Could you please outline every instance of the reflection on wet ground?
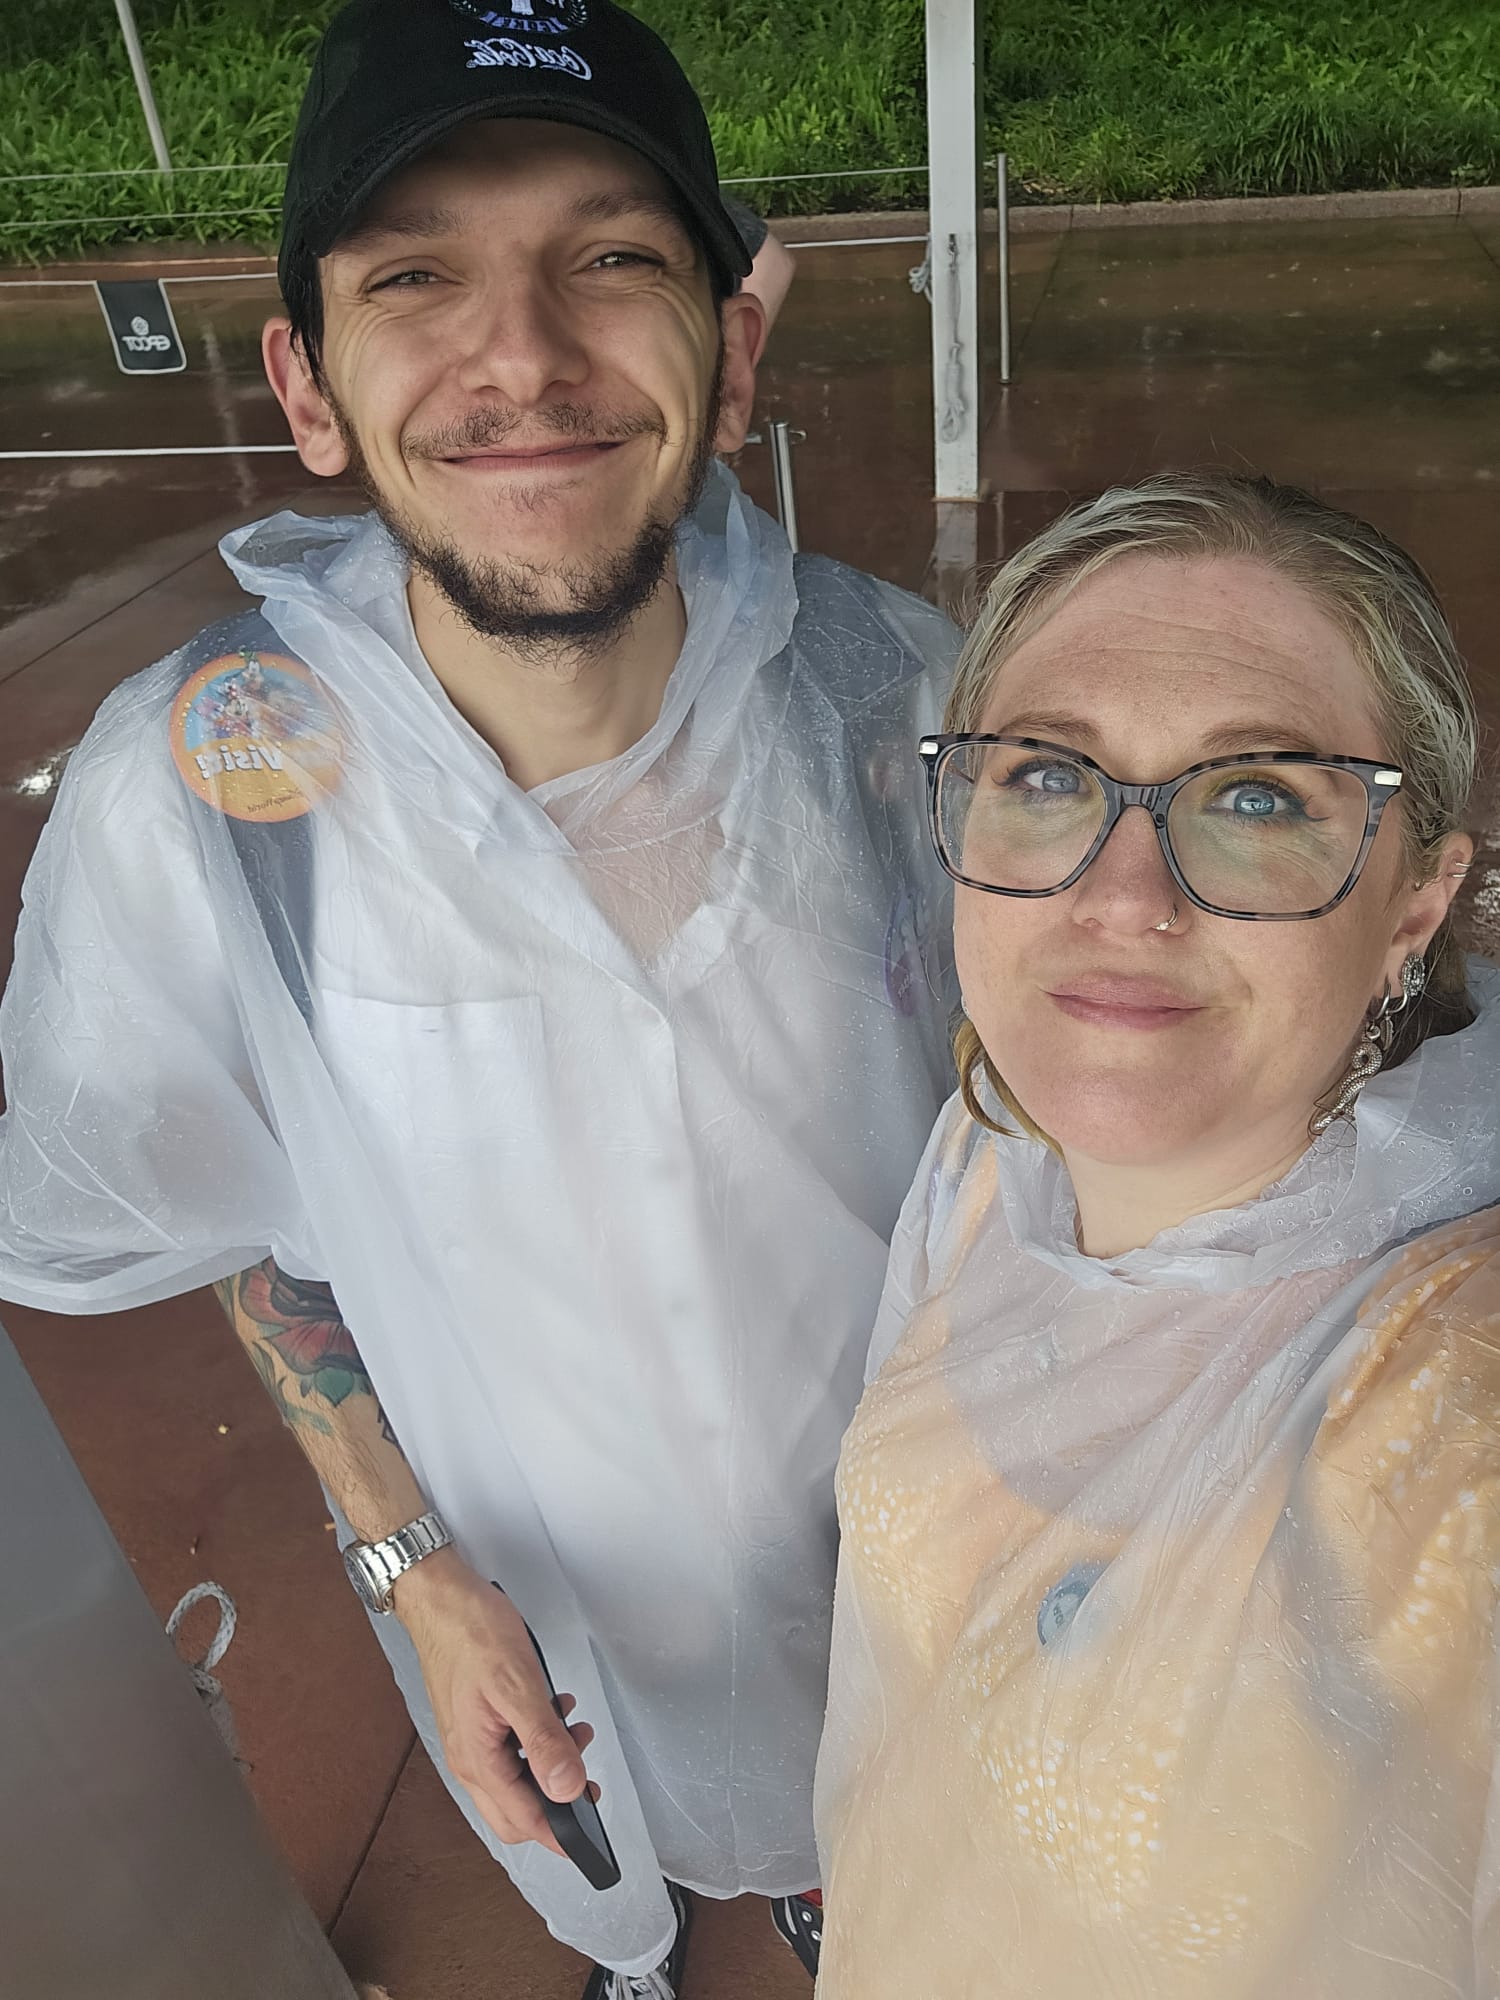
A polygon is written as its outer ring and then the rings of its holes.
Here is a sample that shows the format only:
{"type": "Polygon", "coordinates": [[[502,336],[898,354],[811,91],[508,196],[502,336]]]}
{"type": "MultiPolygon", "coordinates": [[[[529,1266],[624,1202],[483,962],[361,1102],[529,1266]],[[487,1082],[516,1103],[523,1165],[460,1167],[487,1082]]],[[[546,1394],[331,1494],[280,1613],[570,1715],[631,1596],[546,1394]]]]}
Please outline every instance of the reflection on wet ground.
{"type": "MultiPolygon", "coordinates": [[[[1410,549],[1433,575],[1457,628],[1492,737],[1500,719],[1500,215],[1493,218],[1183,226],[1018,235],[1013,242],[1016,380],[991,396],[984,466],[995,496],[947,529],[960,568],[970,554],[984,566],[1025,541],[1071,500],[1166,467],[1210,464],[1257,470],[1303,485],[1371,520],[1410,549]]],[[[931,583],[930,404],[925,309],[903,280],[906,250],[807,252],[761,381],[764,405],[810,433],[798,459],[798,502],[807,542],[911,583],[931,583]]],[[[1500,797],[1491,778],[1478,805],[1484,844],[1460,911],[1470,943],[1500,957],[1500,797]]]]}
{"type": "MultiPolygon", "coordinates": [[[[804,543],[914,586],[951,592],[961,571],[1014,548],[1073,498],[1171,464],[1228,463],[1307,484],[1380,524],[1428,565],[1453,613],[1491,731],[1500,720],[1500,638],[1494,560],[1500,533],[1500,217],[1133,229],[1018,235],[1014,245],[1017,380],[993,401],[985,455],[992,496],[933,525],[927,306],[906,281],[921,246],[807,250],[761,377],[760,416],[800,427],[796,480],[804,543]]],[[[201,1297],[104,1322],[67,1323],[10,1311],[6,1319],[151,1597],[164,1611],[189,1584],[216,1573],[242,1602],[241,1637],[224,1670],[261,1806],[354,1968],[422,2000],[570,2000],[582,1984],[578,1962],[525,1918],[410,1746],[410,1734],[352,1598],[331,1584],[321,1502],[254,1381],[201,1297]]],[[[180,265],[171,296],[191,364],[183,376],[121,378],[91,290],[0,287],[0,450],[92,450],[176,444],[233,446],[221,457],[0,462],[0,973],[7,966],[22,874],[70,748],[113,685],[239,602],[213,546],[228,527],[288,503],[309,512],[360,505],[356,492],[312,481],[292,456],[247,452],[286,436],[259,369],[258,330],[276,295],[261,264],[180,265]]],[[[695,1994],[789,2000],[807,1988],[755,1907],[705,1908],[691,1959],[695,1994]]],[[[1486,791],[1480,864],[1465,894],[1467,935],[1500,957],[1500,812],[1486,791]]],[[[741,476],[765,505],[772,491],[764,447],[742,454],[741,476]]]]}

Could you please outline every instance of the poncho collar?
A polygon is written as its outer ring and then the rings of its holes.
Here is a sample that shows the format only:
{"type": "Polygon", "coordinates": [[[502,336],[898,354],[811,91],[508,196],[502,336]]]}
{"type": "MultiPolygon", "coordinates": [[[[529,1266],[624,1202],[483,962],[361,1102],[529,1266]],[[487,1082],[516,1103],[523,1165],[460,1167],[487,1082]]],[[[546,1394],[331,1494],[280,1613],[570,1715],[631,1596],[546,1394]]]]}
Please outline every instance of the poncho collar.
{"type": "MultiPolygon", "coordinates": [[[[761,667],[784,650],[791,635],[798,603],[791,550],[781,529],[750,502],[727,467],[714,460],[703,498],[677,531],[674,556],[688,623],[656,723],[639,741],[613,760],[566,774],[525,795],[534,834],[551,837],[543,815],[574,828],[603,814],[688,733],[694,769],[710,769],[735,737],[750,684],[761,667]]],[[[408,560],[374,513],[312,518],[285,511],[226,535],[219,550],[242,589],[263,600],[268,616],[319,672],[325,671],[319,639],[341,633],[356,643],[361,671],[338,690],[345,699],[378,686],[399,705],[407,701],[415,678],[423,699],[438,704],[476,767],[481,797],[490,792],[500,762],[451,707],[415,642],[406,597],[408,560]]],[[[750,745],[741,744],[741,776],[750,745]]]]}
{"type": "Polygon", "coordinates": [[[1107,1261],[1085,1255],[1075,1245],[1075,1197],[1064,1165],[1039,1142],[986,1135],[996,1154],[998,1188],[1009,1229],[1019,1249],[1081,1286],[1096,1289],[1177,1289],[1217,1294],[1258,1287],[1296,1272],[1329,1268],[1373,1255],[1413,1235],[1500,1201],[1500,971],[1483,961],[1470,960],[1469,985],[1479,1010],[1474,1024],[1457,1034],[1428,1040],[1404,1065],[1371,1081],[1359,1100],[1355,1124],[1338,1123],[1314,1143],[1287,1175],[1247,1204],[1198,1216],[1162,1233],[1149,1244],[1107,1261]]]}

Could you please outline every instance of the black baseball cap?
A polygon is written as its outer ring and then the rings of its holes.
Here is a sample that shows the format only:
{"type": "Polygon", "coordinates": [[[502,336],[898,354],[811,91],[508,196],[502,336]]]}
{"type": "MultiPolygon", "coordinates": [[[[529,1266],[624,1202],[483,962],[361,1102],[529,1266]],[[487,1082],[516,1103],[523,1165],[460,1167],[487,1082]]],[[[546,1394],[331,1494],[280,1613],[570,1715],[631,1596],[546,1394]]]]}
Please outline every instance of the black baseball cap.
{"type": "Polygon", "coordinates": [[[332,20],[318,48],[294,136],[285,189],[279,271],[284,292],[291,274],[331,249],[385,179],[452,129],[475,118],[513,116],[572,124],[620,141],[651,161],[678,195],[724,288],[731,291],[750,268],[750,256],[720,197],[714,149],[702,105],[674,55],[650,28],[612,0],[352,0],[332,20]]]}

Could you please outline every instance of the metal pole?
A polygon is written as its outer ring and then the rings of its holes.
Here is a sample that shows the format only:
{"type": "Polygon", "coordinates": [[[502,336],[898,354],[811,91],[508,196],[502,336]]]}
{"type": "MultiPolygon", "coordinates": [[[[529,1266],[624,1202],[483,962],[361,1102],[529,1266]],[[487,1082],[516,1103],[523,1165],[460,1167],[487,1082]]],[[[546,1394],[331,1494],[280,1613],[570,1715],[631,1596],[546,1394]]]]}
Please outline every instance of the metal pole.
{"type": "Polygon", "coordinates": [[[976,500],[980,493],[983,375],[980,339],[980,187],[983,168],[979,145],[979,81],[982,71],[982,0],[926,0],[926,88],[928,121],[934,424],[935,440],[934,489],[938,500],[976,500]]]}
{"type": "Polygon", "coordinates": [[[118,448],[79,448],[0,451],[0,461],[48,460],[52,459],[139,458],[294,453],[299,448],[293,443],[257,444],[118,448]]]}
{"type": "Polygon", "coordinates": [[[794,554],[800,547],[792,457],[792,428],[786,421],[773,421],[769,427],[777,514],[794,554]]]}
{"type": "Polygon", "coordinates": [[[115,0],[117,12],[138,94],[158,167],[165,173],[171,173],[173,169],[144,58],[135,21],[131,0],[115,0]]]}
{"type": "Polygon", "coordinates": [[[996,156],[997,178],[997,215],[999,274],[999,297],[1000,381],[1007,386],[1012,378],[1011,313],[1011,281],[1008,212],[1008,163],[1006,153],[1002,151],[996,156]]]}
{"type": "Polygon", "coordinates": [[[979,553],[979,508],[970,502],[937,501],[936,505],[936,530],[930,573],[933,599],[956,624],[967,627],[976,609],[976,575],[979,553]]]}

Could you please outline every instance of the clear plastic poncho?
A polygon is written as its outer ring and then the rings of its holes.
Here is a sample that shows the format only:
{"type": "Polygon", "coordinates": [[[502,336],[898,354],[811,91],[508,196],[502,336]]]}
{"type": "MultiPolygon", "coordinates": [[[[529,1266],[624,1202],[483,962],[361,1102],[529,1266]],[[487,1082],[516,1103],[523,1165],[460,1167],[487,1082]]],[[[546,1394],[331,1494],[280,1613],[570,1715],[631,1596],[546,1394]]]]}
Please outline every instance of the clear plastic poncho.
{"type": "Polygon", "coordinates": [[[1500,1990],[1500,1791],[1494,1784],[1500,1675],[1500,1210],[1500,994],[1500,974],[1475,967],[1481,1018],[1367,1087],[1354,1131],[1336,1126],[1256,1202],[1194,1219],[1110,1264],[1080,1254],[1066,1170],[1040,1143],[986,1134],[953,1102],[899,1224],[864,1399],[840,1459],[841,1546],[828,1722],[816,1793],[827,1908],[819,2000],[1419,2000],[1492,2000],[1500,1990]]]}
{"type": "MultiPolygon", "coordinates": [[[[329,1281],[416,1475],[472,1564],[510,1591],[599,1736],[587,1759],[626,1879],[604,1895],[541,1848],[493,1849],[560,1937],[626,1970],[655,1964],[672,1932],[660,1872],[712,1894],[795,1891],[816,1881],[810,1786],[822,1714],[835,1546],[832,1470],[855,1401],[894,1222],[947,1085],[942,978],[927,949],[948,924],[923,832],[915,738],[936,724],[958,635],[931,607],[823,558],[798,558],[721,470],[677,548],[688,630],[656,727],[617,760],[522,793],[448,702],[414,644],[399,553],[376,521],[280,516],[227,537],[225,558],[265,612],[212,631],[115,692],[73,758],[27,882],[14,974],[0,1018],[10,1110],[0,1130],[0,1295],[63,1312],[142,1304],[274,1256],[290,1273],[329,1281]]],[[[429,1748],[439,1755],[415,1660],[396,1620],[376,1624],[429,1748]]]]}

